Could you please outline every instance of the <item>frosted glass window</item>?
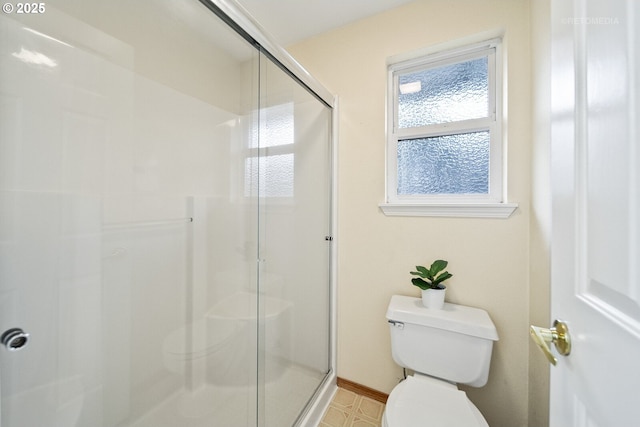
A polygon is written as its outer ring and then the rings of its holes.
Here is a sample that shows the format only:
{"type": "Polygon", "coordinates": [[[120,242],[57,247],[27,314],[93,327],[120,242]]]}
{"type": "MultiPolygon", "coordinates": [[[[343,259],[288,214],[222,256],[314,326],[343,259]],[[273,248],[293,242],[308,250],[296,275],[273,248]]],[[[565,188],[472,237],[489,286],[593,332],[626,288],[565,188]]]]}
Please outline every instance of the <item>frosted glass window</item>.
{"type": "Polygon", "coordinates": [[[398,194],[406,195],[415,194],[482,194],[488,192],[489,182],[489,132],[480,132],[414,139],[398,141],[397,149],[398,165],[398,194]]]}
{"type": "Polygon", "coordinates": [[[405,74],[398,76],[398,128],[416,127],[439,123],[446,123],[456,121],[486,117],[489,112],[489,102],[488,63],[487,56],[471,60],[405,74]]]}
{"type": "Polygon", "coordinates": [[[389,61],[387,128],[388,132],[387,153],[386,205],[441,205],[448,204],[476,206],[480,203],[504,203],[503,192],[501,122],[502,110],[501,39],[492,39],[448,50],[433,48],[433,54],[413,57],[403,56],[398,62],[389,61]]]}
{"type": "Polygon", "coordinates": [[[278,198],[290,198],[294,196],[294,184],[295,140],[294,103],[291,102],[262,108],[260,111],[259,128],[253,131],[258,133],[249,139],[249,157],[245,158],[244,195],[249,197],[257,192],[259,197],[278,198]],[[271,154],[275,152],[279,154],[271,154]]]}
{"type": "Polygon", "coordinates": [[[260,120],[259,129],[254,130],[258,133],[259,138],[252,138],[249,140],[250,148],[258,148],[258,144],[262,148],[281,146],[294,143],[294,105],[293,102],[262,108],[260,112],[260,120]]]}
{"type": "Polygon", "coordinates": [[[294,197],[294,153],[266,156],[262,157],[253,157],[245,159],[245,197],[251,197],[251,186],[258,186],[258,191],[259,197],[294,197]]]}

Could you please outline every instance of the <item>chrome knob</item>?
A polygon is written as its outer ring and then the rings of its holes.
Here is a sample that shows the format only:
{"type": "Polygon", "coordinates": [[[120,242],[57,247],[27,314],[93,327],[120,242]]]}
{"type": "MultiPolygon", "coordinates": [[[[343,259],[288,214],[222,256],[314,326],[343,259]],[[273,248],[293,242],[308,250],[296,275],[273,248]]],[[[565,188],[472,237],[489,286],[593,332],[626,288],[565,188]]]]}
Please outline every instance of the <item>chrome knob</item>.
{"type": "Polygon", "coordinates": [[[5,331],[0,338],[0,342],[6,347],[8,351],[16,351],[21,349],[26,346],[29,340],[30,335],[19,328],[12,328],[5,331]]]}

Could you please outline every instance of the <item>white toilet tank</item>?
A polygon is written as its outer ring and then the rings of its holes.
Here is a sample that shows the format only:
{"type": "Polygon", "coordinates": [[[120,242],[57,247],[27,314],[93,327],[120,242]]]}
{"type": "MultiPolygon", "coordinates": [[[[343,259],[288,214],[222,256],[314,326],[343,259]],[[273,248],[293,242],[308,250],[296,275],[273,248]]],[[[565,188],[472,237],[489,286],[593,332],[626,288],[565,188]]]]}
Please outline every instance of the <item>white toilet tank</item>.
{"type": "Polygon", "coordinates": [[[498,340],[497,331],[487,312],[481,309],[454,304],[446,303],[441,310],[428,309],[423,306],[421,299],[406,296],[394,295],[390,302],[386,316],[390,325],[392,356],[396,363],[413,371],[456,383],[480,387],[485,385],[488,378],[493,342],[498,340]]]}

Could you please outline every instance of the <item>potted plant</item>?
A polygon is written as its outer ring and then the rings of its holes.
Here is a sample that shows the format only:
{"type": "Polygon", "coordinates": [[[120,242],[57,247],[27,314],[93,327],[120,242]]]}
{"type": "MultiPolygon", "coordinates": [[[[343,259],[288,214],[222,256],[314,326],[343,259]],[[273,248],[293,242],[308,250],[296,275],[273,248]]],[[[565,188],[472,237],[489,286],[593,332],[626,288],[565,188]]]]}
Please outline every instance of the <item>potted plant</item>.
{"type": "Polygon", "coordinates": [[[448,264],[447,260],[436,260],[431,265],[429,269],[423,266],[416,266],[416,270],[409,273],[418,277],[412,279],[412,284],[418,287],[422,290],[422,302],[425,307],[435,309],[442,309],[444,302],[446,287],[443,282],[452,277],[452,274],[445,270],[448,264]]]}

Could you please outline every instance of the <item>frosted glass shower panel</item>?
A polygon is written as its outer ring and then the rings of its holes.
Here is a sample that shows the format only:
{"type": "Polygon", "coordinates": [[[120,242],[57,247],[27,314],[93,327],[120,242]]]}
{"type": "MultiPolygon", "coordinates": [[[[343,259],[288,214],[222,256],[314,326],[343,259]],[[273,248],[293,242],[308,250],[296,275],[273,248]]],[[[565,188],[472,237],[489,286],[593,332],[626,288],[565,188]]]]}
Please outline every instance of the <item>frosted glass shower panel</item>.
{"type": "Polygon", "coordinates": [[[488,64],[487,57],[475,59],[434,68],[424,69],[398,76],[398,113],[398,128],[410,128],[485,117],[488,115],[488,64]]]}
{"type": "Polygon", "coordinates": [[[397,151],[398,165],[398,194],[409,195],[468,194],[487,194],[489,186],[489,151],[490,139],[488,131],[477,132],[434,137],[402,140],[398,141],[397,151]]]}

